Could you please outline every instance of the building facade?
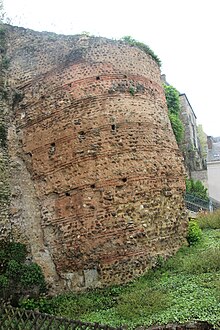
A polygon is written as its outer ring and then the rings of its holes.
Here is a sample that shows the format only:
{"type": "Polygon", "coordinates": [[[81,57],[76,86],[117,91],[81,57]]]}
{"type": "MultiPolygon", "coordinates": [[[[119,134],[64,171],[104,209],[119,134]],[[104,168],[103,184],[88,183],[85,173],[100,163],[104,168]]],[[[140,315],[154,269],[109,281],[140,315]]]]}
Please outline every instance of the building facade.
{"type": "Polygon", "coordinates": [[[207,140],[208,144],[207,168],[208,176],[208,185],[209,195],[212,200],[217,202],[220,203],[220,137],[214,138],[212,136],[208,136],[207,140]]]}

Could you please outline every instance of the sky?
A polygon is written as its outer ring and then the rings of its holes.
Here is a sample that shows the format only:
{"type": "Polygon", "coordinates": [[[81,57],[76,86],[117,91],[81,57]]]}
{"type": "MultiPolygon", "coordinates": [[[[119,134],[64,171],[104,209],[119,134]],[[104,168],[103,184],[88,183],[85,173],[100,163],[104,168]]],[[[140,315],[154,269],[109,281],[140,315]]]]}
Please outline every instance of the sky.
{"type": "Polygon", "coordinates": [[[161,73],[166,74],[167,81],[181,93],[186,94],[197,118],[197,124],[201,124],[207,135],[220,136],[220,113],[219,108],[220,88],[219,84],[220,70],[220,49],[219,45],[220,23],[219,15],[220,0],[113,0],[109,1],[99,0],[4,0],[4,8],[13,25],[21,26],[39,31],[50,31],[63,34],[78,34],[86,31],[93,35],[117,39],[129,35],[137,40],[149,45],[162,61],[161,73]]]}

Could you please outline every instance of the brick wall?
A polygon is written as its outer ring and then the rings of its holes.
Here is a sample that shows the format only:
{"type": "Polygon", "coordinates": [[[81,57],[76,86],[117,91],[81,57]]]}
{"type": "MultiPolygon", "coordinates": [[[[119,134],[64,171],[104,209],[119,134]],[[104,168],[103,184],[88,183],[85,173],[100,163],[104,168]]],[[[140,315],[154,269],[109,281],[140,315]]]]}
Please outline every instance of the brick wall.
{"type": "Polygon", "coordinates": [[[13,238],[28,242],[33,257],[43,268],[47,278],[52,286],[56,282],[58,290],[65,289],[79,290],[83,288],[125,282],[141,274],[154,263],[158,255],[170,256],[184,243],[187,224],[182,194],[184,190],[184,171],[181,157],[168,118],[165,98],[160,80],[160,70],[151,57],[135,47],[103,38],[80,36],[59,36],[47,33],[39,33],[32,31],[8,26],[8,56],[10,60],[10,67],[8,73],[8,83],[11,89],[11,123],[9,131],[9,149],[11,160],[11,170],[12,208],[11,217],[13,238]]]}

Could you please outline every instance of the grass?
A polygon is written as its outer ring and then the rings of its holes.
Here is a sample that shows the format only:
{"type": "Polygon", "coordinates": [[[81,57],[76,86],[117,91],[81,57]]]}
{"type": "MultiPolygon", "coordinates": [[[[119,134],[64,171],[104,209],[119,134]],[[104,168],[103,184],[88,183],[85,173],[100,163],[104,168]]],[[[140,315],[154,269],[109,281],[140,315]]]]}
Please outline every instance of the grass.
{"type": "MultiPolygon", "coordinates": [[[[212,229],[212,220],[208,219],[209,227],[205,226],[201,240],[196,244],[189,247],[185,246],[180,249],[175,256],[166,261],[160,260],[160,268],[150,270],[143,276],[137,280],[127,285],[110,287],[105,289],[98,289],[81,294],[76,294],[72,293],[55,297],[50,300],[50,312],[62,316],[88,322],[96,322],[113,326],[117,326],[126,325],[129,330],[138,326],[149,326],[159,324],[164,324],[176,322],[183,323],[190,321],[207,321],[220,330],[220,228],[212,229]]],[[[217,216],[213,214],[213,220],[217,216]]]]}
{"type": "Polygon", "coordinates": [[[219,209],[215,211],[216,212],[206,214],[202,213],[199,215],[198,220],[200,227],[200,228],[204,229],[209,228],[216,229],[220,229],[220,209],[219,209]]]}

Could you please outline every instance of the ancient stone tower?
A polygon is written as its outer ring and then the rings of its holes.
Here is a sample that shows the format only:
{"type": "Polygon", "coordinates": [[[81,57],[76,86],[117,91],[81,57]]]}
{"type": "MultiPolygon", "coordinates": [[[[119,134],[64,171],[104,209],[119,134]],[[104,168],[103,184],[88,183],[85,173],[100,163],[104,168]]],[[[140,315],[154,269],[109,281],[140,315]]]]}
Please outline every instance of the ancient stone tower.
{"type": "Polygon", "coordinates": [[[121,41],[114,41],[103,38],[80,36],[64,36],[46,33],[40,33],[20,28],[6,26],[7,40],[7,57],[9,65],[6,76],[8,96],[7,107],[8,144],[10,198],[9,223],[8,229],[12,238],[26,242],[29,246],[33,259],[43,267],[47,280],[61,288],[77,290],[78,289],[128,281],[141,274],[154,263],[158,255],[167,256],[173,254],[183,243],[186,231],[186,222],[183,202],[184,180],[182,160],[168,118],[165,98],[161,84],[159,67],[151,57],[136,47],[132,47],[121,41]]]}

